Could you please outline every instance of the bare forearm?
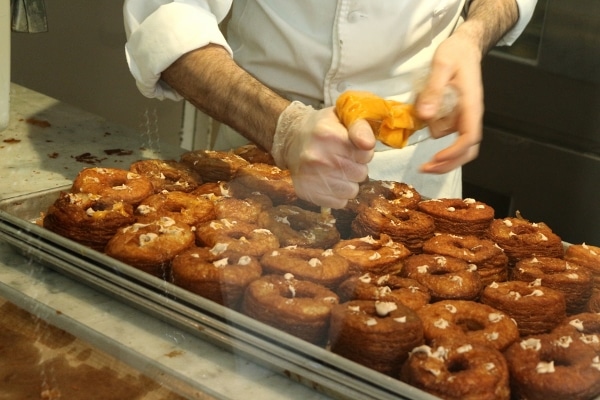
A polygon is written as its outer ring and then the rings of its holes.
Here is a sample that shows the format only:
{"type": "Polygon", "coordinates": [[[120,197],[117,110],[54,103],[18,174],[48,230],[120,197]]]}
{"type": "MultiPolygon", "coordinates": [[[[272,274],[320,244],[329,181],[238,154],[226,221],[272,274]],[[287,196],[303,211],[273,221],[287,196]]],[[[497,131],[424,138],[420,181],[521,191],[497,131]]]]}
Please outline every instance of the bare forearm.
{"type": "Polygon", "coordinates": [[[483,55],[489,51],[500,39],[517,21],[519,16],[519,12],[517,4],[515,0],[474,0],[470,5],[468,14],[465,22],[459,27],[455,33],[468,35],[473,39],[477,41],[482,54],[483,55]]]}
{"type": "Polygon", "coordinates": [[[217,120],[228,125],[258,145],[269,151],[271,146],[279,115],[288,105],[289,101],[279,96],[242,69],[233,60],[224,48],[214,45],[210,45],[186,54],[181,57],[161,74],[161,78],[187,100],[201,110],[217,120]]]}

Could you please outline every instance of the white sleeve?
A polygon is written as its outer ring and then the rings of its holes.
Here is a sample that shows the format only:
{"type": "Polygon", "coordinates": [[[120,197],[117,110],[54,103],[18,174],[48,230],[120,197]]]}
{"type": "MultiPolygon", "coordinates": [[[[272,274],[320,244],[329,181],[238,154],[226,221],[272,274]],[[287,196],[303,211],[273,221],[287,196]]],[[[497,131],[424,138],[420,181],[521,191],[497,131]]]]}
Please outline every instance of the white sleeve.
{"type": "Polygon", "coordinates": [[[152,98],[178,100],[182,98],[171,88],[160,80],[161,73],[182,55],[211,43],[220,44],[231,53],[232,52],[218,26],[228,13],[232,0],[126,0],[123,7],[125,29],[128,41],[125,46],[126,58],[131,72],[141,93],[152,98]]]}
{"type": "MultiPolygon", "coordinates": [[[[538,0],[515,0],[517,4],[519,13],[519,17],[516,23],[499,41],[495,46],[511,46],[522,33],[531,19],[533,15],[537,1],[538,0]]],[[[470,5],[474,0],[467,0],[464,10],[465,16],[470,5]]]]}
{"type": "Polygon", "coordinates": [[[537,2],[537,0],[516,0],[518,5],[519,13],[519,18],[517,22],[500,40],[497,44],[497,46],[509,46],[513,44],[516,39],[520,36],[531,19],[537,2]]]}

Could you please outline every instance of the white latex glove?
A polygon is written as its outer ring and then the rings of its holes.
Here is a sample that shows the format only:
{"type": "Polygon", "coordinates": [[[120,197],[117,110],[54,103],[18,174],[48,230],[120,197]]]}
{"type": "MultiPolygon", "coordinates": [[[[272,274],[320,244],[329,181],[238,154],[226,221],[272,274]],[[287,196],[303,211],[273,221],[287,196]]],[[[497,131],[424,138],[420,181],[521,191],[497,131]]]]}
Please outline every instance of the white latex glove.
{"type": "Polygon", "coordinates": [[[317,110],[298,102],[293,102],[284,111],[279,118],[271,152],[277,165],[290,170],[295,189],[299,197],[322,207],[343,208],[349,199],[354,198],[358,192],[358,183],[366,179],[368,175],[367,163],[373,158],[375,139],[370,126],[365,120],[359,120],[347,130],[340,122],[336,115],[333,107],[317,110]]]}

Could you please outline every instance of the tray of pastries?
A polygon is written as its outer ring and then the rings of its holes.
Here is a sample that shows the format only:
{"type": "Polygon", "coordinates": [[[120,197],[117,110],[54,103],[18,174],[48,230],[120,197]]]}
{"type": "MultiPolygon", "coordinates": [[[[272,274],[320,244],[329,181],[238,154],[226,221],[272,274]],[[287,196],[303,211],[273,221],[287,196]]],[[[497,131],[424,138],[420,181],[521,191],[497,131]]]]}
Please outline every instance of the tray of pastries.
{"type": "Polygon", "coordinates": [[[498,218],[492,207],[475,199],[425,199],[407,183],[369,180],[360,185],[359,195],[341,210],[323,210],[296,197],[288,171],[277,168],[268,155],[251,145],[227,152],[201,150],[184,153],[179,160],[141,160],[124,169],[91,167],[83,169],[70,186],[3,201],[0,205],[0,238],[37,260],[201,336],[317,388],[334,398],[425,399],[596,398],[600,391],[600,248],[585,243],[568,245],[544,222],[532,222],[520,215],[498,218]]]}

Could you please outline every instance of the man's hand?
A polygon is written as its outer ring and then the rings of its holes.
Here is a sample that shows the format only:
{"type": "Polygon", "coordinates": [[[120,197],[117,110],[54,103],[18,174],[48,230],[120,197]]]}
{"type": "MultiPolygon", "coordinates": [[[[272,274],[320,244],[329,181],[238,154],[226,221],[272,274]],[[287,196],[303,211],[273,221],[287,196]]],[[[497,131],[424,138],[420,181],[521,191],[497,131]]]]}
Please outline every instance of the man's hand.
{"type": "Polygon", "coordinates": [[[459,137],[452,145],[436,154],[433,159],[421,166],[422,172],[435,173],[444,173],[456,168],[472,160],[477,157],[482,136],[483,100],[483,91],[481,79],[481,53],[479,47],[474,46],[471,38],[457,32],[438,47],[431,65],[431,71],[425,87],[417,98],[416,107],[418,116],[428,123],[432,138],[439,138],[454,132],[458,131],[459,137]],[[439,119],[439,110],[442,104],[444,93],[450,89],[455,91],[457,95],[457,102],[453,111],[439,119]]]}
{"type": "Polygon", "coordinates": [[[358,192],[358,183],[366,179],[368,175],[367,163],[372,159],[374,153],[375,139],[370,125],[365,120],[360,120],[350,126],[348,130],[342,125],[336,115],[333,107],[317,110],[294,101],[280,116],[271,152],[278,166],[290,169],[297,195],[301,198],[323,207],[342,208],[346,205],[348,199],[354,198],[358,192]]]}
{"type": "Polygon", "coordinates": [[[433,159],[421,166],[422,172],[437,173],[445,173],[466,163],[477,157],[482,136],[482,124],[484,108],[481,74],[481,59],[518,20],[519,10],[515,0],[488,0],[484,1],[475,1],[470,4],[466,21],[458,27],[450,37],[440,44],[433,57],[430,75],[425,87],[417,99],[417,114],[429,124],[432,137],[438,138],[458,130],[459,137],[452,145],[436,154],[433,159]],[[454,114],[442,119],[435,118],[446,86],[454,87],[458,94],[458,103],[454,114]]]}

